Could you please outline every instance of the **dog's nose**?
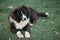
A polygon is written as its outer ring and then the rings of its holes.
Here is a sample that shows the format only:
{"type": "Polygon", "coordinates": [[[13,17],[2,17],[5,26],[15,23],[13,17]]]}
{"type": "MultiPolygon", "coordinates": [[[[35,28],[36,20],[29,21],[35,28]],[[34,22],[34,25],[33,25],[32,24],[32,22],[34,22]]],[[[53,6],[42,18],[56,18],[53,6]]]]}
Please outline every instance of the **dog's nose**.
{"type": "Polygon", "coordinates": [[[26,18],[23,19],[26,20],[26,18]]]}

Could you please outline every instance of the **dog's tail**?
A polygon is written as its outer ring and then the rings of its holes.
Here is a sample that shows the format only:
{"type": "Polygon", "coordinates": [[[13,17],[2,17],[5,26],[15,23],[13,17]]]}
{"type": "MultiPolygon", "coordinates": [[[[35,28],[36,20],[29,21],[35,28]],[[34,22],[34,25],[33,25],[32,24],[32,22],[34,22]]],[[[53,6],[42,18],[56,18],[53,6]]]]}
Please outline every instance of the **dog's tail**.
{"type": "Polygon", "coordinates": [[[49,13],[47,12],[45,13],[41,12],[43,13],[38,13],[36,14],[40,17],[48,17],[49,15],[49,13]]]}

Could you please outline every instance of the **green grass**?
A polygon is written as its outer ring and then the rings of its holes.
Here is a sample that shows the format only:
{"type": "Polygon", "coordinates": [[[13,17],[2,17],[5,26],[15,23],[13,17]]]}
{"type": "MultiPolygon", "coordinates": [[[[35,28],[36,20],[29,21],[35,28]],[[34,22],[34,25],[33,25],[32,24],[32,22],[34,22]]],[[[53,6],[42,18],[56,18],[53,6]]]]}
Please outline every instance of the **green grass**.
{"type": "Polygon", "coordinates": [[[14,35],[14,34],[10,32],[9,27],[8,18],[9,12],[13,9],[8,9],[7,7],[11,5],[15,7],[15,8],[20,6],[25,5],[30,7],[38,11],[39,12],[49,12],[49,14],[50,14],[48,18],[42,18],[40,17],[37,21],[36,25],[34,25],[31,29],[31,40],[60,40],[60,0],[0,0],[0,40],[8,40],[10,38],[13,40],[28,40],[24,38],[25,39],[19,39],[15,36],[17,35],[14,35]],[[42,21],[42,20],[46,20],[47,21],[42,21]]]}

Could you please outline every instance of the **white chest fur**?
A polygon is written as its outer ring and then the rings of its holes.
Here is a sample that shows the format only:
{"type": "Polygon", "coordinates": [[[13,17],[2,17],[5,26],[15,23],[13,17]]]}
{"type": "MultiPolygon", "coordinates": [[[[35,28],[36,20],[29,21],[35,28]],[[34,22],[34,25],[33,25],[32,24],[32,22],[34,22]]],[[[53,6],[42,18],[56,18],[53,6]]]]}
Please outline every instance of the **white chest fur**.
{"type": "Polygon", "coordinates": [[[29,23],[30,19],[28,18],[27,20],[23,21],[21,21],[18,23],[10,17],[10,22],[14,22],[15,24],[16,29],[22,29],[29,23]]]}

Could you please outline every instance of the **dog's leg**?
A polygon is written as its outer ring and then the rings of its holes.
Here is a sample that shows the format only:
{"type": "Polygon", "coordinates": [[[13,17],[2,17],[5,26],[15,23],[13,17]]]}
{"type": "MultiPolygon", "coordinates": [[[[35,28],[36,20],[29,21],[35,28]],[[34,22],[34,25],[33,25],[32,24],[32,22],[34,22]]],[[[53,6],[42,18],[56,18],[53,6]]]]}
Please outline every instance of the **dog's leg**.
{"type": "Polygon", "coordinates": [[[30,38],[30,33],[27,31],[25,31],[25,36],[26,38],[30,38]]]}
{"type": "Polygon", "coordinates": [[[16,29],[14,25],[14,23],[9,24],[11,25],[10,30],[12,32],[17,35],[18,38],[24,38],[24,37],[20,31],[21,30],[16,29]]]}
{"type": "Polygon", "coordinates": [[[10,31],[14,33],[15,35],[17,31],[18,31],[15,27],[14,23],[12,23],[14,22],[10,23],[10,31]]]}
{"type": "Polygon", "coordinates": [[[10,29],[11,31],[12,32],[16,34],[18,38],[24,38],[24,37],[21,32],[21,31],[11,27],[10,29]]]}
{"type": "Polygon", "coordinates": [[[28,23],[23,29],[24,33],[25,31],[25,36],[26,38],[30,38],[30,29],[31,27],[28,23]]]}
{"type": "Polygon", "coordinates": [[[18,38],[24,38],[24,37],[21,32],[16,29],[11,27],[10,29],[11,31],[12,32],[16,34],[18,38]]]}
{"type": "Polygon", "coordinates": [[[16,34],[18,38],[24,38],[24,37],[20,31],[16,31],[18,32],[16,34]]]}

